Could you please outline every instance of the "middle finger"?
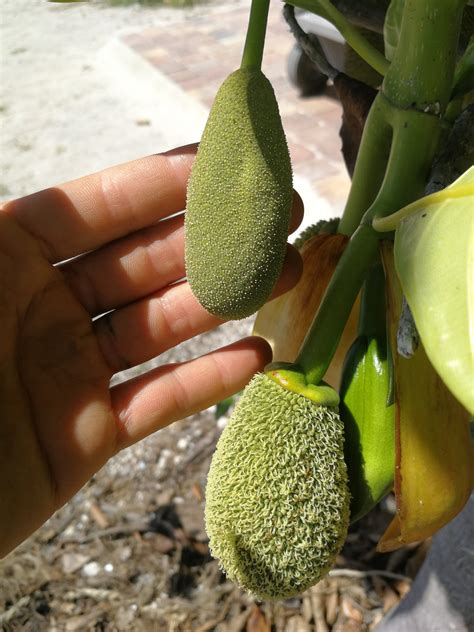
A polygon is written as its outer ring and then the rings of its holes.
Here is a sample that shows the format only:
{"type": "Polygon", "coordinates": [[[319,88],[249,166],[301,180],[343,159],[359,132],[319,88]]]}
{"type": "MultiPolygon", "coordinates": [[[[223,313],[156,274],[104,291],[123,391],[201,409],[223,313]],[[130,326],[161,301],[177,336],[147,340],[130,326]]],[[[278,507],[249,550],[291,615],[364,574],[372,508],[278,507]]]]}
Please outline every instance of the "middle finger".
{"type": "MultiPolygon", "coordinates": [[[[92,317],[138,300],[185,277],[184,258],[184,212],[178,215],[161,221],[157,224],[110,243],[97,250],[57,266],[65,275],[68,283],[75,295],[92,317]]],[[[303,214],[303,202],[295,191],[289,233],[294,232],[301,222],[303,214]]]]}
{"type": "MultiPolygon", "coordinates": [[[[143,363],[186,340],[222,324],[225,321],[209,313],[200,305],[194,296],[188,283],[183,280],[122,308],[110,312],[95,320],[94,329],[104,356],[111,369],[114,373],[143,363]]],[[[288,246],[282,273],[273,292],[274,297],[290,289],[297,281],[301,272],[301,259],[295,248],[288,246]]]]}
{"type": "Polygon", "coordinates": [[[137,232],[74,260],[63,263],[58,266],[65,276],[69,286],[87,311],[94,316],[130,303],[154,292],[184,277],[185,273],[183,252],[184,248],[184,213],[162,221],[156,225],[137,232]]]}

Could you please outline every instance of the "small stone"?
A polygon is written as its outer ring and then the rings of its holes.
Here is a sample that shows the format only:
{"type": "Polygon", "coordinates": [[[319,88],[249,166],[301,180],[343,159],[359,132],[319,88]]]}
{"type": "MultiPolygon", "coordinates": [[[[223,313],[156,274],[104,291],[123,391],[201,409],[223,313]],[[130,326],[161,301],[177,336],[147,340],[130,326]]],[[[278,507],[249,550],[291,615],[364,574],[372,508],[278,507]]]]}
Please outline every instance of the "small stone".
{"type": "Polygon", "coordinates": [[[121,561],[124,562],[130,559],[131,555],[132,555],[132,551],[131,547],[128,546],[121,548],[119,556],[121,561]]]}
{"type": "Polygon", "coordinates": [[[93,577],[97,576],[100,572],[101,569],[99,564],[96,562],[90,562],[84,566],[83,569],[83,573],[88,577],[93,577]]]}
{"type": "Polygon", "coordinates": [[[65,624],[65,630],[68,632],[74,632],[82,630],[87,629],[90,622],[90,615],[80,615],[74,616],[69,618],[65,624]]]}
{"type": "Polygon", "coordinates": [[[69,524],[65,529],[64,528],[63,535],[67,537],[71,537],[75,535],[76,527],[77,526],[73,524],[69,524]]]}
{"type": "Polygon", "coordinates": [[[224,416],[225,417],[220,417],[217,422],[217,427],[219,430],[223,430],[227,425],[229,420],[228,418],[224,416]]]}
{"type": "Polygon", "coordinates": [[[185,450],[189,445],[189,439],[186,437],[182,437],[177,441],[176,446],[179,450],[185,450]]]}
{"type": "Polygon", "coordinates": [[[85,555],[73,553],[64,553],[61,558],[61,563],[64,574],[74,573],[81,568],[89,561],[90,557],[85,555]]]}

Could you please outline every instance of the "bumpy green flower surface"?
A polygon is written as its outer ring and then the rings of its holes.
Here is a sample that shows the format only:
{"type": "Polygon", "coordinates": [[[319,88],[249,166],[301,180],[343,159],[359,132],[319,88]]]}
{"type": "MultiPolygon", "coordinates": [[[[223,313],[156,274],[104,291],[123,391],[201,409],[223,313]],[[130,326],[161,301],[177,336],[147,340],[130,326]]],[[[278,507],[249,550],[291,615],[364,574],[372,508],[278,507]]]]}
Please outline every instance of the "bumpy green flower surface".
{"type": "Polygon", "coordinates": [[[185,253],[187,277],[194,295],[209,312],[224,318],[244,318],[258,310],[269,297],[281,271],[285,254],[293,195],[291,164],[286,141],[273,88],[263,73],[256,68],[235,70],[221,85],[210,113],[201,141],[188,185],[187,207],[185,219],[185,253]]]}
{"type": "Polygon", "coordinates": [[[206,492],[206,527],[213,556],[217,558],[226,575],[245,589],[261,599],[279,599],[299,594],[318,581],[327,573],[341,547],[346,535],[349,517],[349,496],[343,450],[343,427],[336,409],[318,406],[305,397],[286,390],[263,374],[257,374],[247,387],[219,441],[210,468],[206,492]]]}
{"type": "Polygon", "coordinates": [[[335,234],[337,230],[340,219],[336,217],[329,220],[320,220],[316,223],[311,225],[304,229],[293,243],[293,246],[299,250],[301,250],[302,246],[311,238],[316,235],[323,234],[335,234]]]}

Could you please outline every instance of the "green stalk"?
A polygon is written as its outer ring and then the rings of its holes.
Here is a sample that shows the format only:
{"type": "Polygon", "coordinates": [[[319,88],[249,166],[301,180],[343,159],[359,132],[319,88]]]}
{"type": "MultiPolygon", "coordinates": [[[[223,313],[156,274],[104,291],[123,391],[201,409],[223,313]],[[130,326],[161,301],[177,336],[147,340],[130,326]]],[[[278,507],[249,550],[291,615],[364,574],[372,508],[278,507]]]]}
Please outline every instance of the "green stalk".
{"type": "Polygon", "coordinates": [[[242,69],[251,67],[260,69],[262,64],[263,53],[270,0],[252,0],[246,37],[241,64],[242,69]]]}
{"type": "Polygon", "coordinates": [[[369,225],[361,225],[353,235],[340,260],[327,289],[314,321],[305,339],[300,352],[296,360],[297,365],[301,366],[308,383],[318,385],[323,378],[335,352],[352,307],[364,280],[368,268],[373,262],[378,251],[378,241],[380,236],[369,225]]]}
{"type": "Polygon", "coordinates": [[[474,87],[474,34],[470,39],[468,44],[461,58],[458,62],[455,69],[452,94],[451,97],[455,97],[468,92],[474,87]]]}
{"type": "Polygon", "coordinates": [[[423,195],[427,177],[437,146],[441,130],[441,122],[438,116],[411,109],[400,109],[392,105],[381,92],[376,98],[368,117],[356,164],[352,186],[344,212],[338,227],[338,233],[351,235],[361,222],[371,223],[374,217],[381,217],[398,210],[423,195]]]}
{"type": "Polygon", "coordinates": [[[399,41],[389,71],[384,79],[382,90],[390,101],[399,108],[409,108],[436,115],[442,114],[445,110],[451,94],[457,49],[465,0],[405,0],[399,41]]]}
{"type": "Polygon", "coordinates": [[[439,118],[415,111],[390,109],[390,122],[393,129],[393,139],[385,176],[378,195],[363,217],[362,223],[353,235],[337,266],[317,314],[296,361],[303,369],[308,383],[317,384],[322,380],[335,352],[355,299],[361,287],[368,269],[377,255],[379,237],[372,227],[373,218],[386,216],[422,195],[437,144],[440,130],[439,118]]]}
{"type": "Polygon", "coordinates": [[[386,320],[385,297],[385,279],[383,267],[379,256],[375,262],[367,272],[361,295],[361,302],[358,331],[358,335],[381,339],[386,336],[386,320]]]}
{"type": "Polygon", "coordinates": [[[468,105],[474,103],[474,34],[470,39],[469,43],[464,52],[462,58],[458,61],[455,69],[452,93],[451,98],[446,110],[445,119],[450,122],[454,121],[468,105]]]}
{"type": "Polygon", "coordinates": [[[359,225],[364,214],[374,201],[380,189],[385,173],[390,152],[390,146],[392,135],[392,129],[387,120],[387,106],[384,100],[378,95],[375,100],[368,115],[359,149],[351,188],[343,214],[339,223],[337,232],[346,235],[352,235],[359,225]]]}
{"type": "Polygon", "coordinates": [[[351,47],[374,69],[383,76],[387,71],[389,64],[383,55],[364,38],[361,34],[329,0],[287,0],[287,3],[314,13],[330,21],[338,30],[351,47]]]}
{"type": "MultiPolygon", "coordinates": [[[[392,141],[387,168],[380,192],[375,202],[367,211],[362,220],[363,224],[372,224],[374,217],[383,217],[397,211],[423,195],[429,173],[441,133],[441,123],[438,117],[413,110],[404,110],[391,107],[387,112],[387,116],[393,131],[392,141]]],[[[381,99],[385,99],[384,95],[380,95],[381,99]]]]}
{"type": "Polygon", "coordinates": [[[462,112],[466,108],[470,105],[474,103],[474,89],[465,94],[461,94],[453,98],[448,105],[446,109],[445,118],[444,116],[445,122],[453,123],[456,119],[462,112]]]}

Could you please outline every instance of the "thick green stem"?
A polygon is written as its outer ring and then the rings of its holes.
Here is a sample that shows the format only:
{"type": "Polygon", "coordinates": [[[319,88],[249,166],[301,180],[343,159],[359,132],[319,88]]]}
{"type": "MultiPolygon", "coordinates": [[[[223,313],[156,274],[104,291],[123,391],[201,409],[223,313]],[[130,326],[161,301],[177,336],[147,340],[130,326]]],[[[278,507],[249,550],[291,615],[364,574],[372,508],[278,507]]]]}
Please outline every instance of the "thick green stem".
{"type": "Polygon", "coordinates": [[[379,257],[368,271],[365,280],[362,291],[358,333],[359,336],[364,335],[370,338],[375,338],[382,339],[386,333],[385,285],[385,279],[383,267],[379,257]]]}
{"type": "Polygon", "coordinates": [[[390,152],[390,146],[392,135],[392,129],[387,120],[387,106],[384,100],[378,95],[373,103],[366,122],[359,150],[351,188],[344,211],[338,226],[338,233],[351,236],[359,225],[364,214],[374,201],[383,181],[390,152]]]}
{"type": "Polygon", "coordinates": [[[457,96],[451,100],[446,109],[445,117],[444,118],[446,123],[453,123],[468,106],[474,104],[474,89],[464,94],[462,94],[457,96]]]}
{"type": "Polygon", "coordinates": [[[375,217],[383,217],[396,211],[423,195],[427,180],[439,139],[441,131],[440,119],[436,116],[415,111],[390,108],[387,115],[393,131],[392,143],[386,172],[379,195],[374,203],[367,211],[361,222],[370,225],[375,217]]]}
{"type": "Polygon", "coordinates": [[[438,116],[409,109],[400,109],[393,107],[383,94],[379,94],[370,111],[358,156],[351,189],[344,212],[338,227],[338,232],[350,235],[362,221],[369,224],[375,216],[380,217],[396,211],[412,201],[423,195],[427,177],[439,139],[442,125],[438,116]]]}
{"type": "Polygon", "coordinates": [[[439,115],[444,112],[451,94],[457,48],[465,0],[405,0],[399,41],[389,70],[384,79],[382,90],[391,103],[400,108],[408,108],[439,115]]]}
{"type": "Polygon", "coordinates": [[[455,69],[452,94],[451,92],[451,97],[456,97],[470,91],[474,86],[474,35],[472,35],[462,57],[458,62],[455,69]]]}
{"type": "Polygon", "coordinates": [[[374,217],[383,217],[397,210],[422,194],[438,140],[440,127],[438,117],[414,111],[391,109],[389,119],[393,132],[392,144],[385,177],[376,199],[364,215],[362,223],[353,235],[334,273],[312,326],[305,340],[296,362],[302,366],[308,383],[318,384],[324,376],[334,354],[356,297],[361,287],[368,269],[377,255],[379,238],[371,225],[374,217]]]}
{"type": "Polygon", "coordinates": [[[260,69],[262,64],[264,46],[269,7],[270,0],[252,0],[246,38],[241,63],[241,69],[251,67],[260,69]]]}
{"type": "Polygon", "coordinates": [[[341,258],[327,289],[320,307],[311,328],[306,337],[296,363],[302,367],[308,383],[319,384],[323,377],[337,348],[339,341],[353,305],[362,284],[368,268],[374,260],[378,250],[378,236],[371,226],[360,226],[352,237],[341,258]]]}
{"type": "Polygon", "coordinates": [[[321,16],[329,21],[336,27],[347,42],[359,55],[363,59],[382,76],[385,74],[388,68],[388,62],[383,55],[364,38],[361,34],[329,0],[287,0],[288,4],[307,10],[321,16]]]}

